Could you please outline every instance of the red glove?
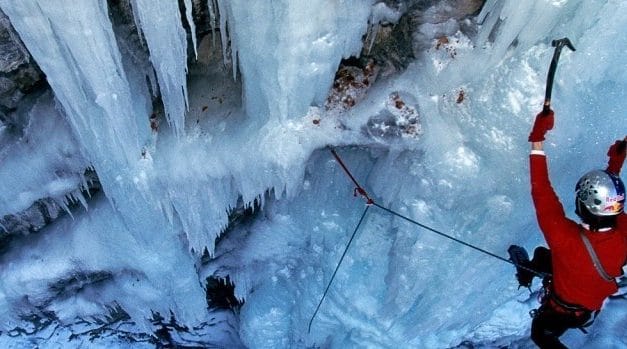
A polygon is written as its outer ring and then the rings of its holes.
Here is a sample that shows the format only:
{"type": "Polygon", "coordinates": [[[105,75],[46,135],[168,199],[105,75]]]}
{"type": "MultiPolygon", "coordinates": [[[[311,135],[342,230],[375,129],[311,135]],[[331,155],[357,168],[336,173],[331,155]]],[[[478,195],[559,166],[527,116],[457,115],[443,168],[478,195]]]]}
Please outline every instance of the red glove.
{"type": "Polygon", "coordinates": [[[614,143],[609,149],[607,153],[609,159],[608,164],[607,171],[617,175],[619,174],[626,156],[627,136],[623,141],[619,140],[614,143]]]}
{"type": "Polygon", "coordinates": [[[543,111],[537,114],[535,120],[533,127],[528,139],[529,142],[540,142],[545,140],[545,135],[548,131],[552,129],[554,124],[554,113],[550,108],[547,112],[543,111]]]}

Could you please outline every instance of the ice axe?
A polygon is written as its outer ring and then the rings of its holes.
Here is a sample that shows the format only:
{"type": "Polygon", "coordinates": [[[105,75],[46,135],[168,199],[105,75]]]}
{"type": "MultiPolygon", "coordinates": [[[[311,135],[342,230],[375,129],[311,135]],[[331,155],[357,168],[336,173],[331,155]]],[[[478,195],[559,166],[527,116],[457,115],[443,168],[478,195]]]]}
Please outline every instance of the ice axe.
{"type": "Polygon", "coordinates": [[[568,38],[563,38],[561,39],[553,40],[552,45],[555,49],[549,69],[547,79],[545,97],[543,109],[543,113],[548,113],[549,109],[550,111],[551,96],[554,77],[561,51],[564,46],[568,47],[570,50],[575,51],[576,49],[568,38]]]}

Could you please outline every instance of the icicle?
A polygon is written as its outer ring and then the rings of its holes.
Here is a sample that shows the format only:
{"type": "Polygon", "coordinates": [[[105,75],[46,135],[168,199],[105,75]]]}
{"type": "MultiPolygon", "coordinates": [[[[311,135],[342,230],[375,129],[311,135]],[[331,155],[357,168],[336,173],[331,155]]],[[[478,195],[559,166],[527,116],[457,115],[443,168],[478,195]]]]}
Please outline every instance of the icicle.
{"type": "Polygon", "coordinates": [[[244,278],[244,276],[238,273],[233,276],[232,274],[232,281],[235,286],[234,289],[234,294],[236,298],[239,302],[243,304],[246,300],[246,296],[249,290],[251,282],[249,282],[248,278],[244,278]]]}
{"type": "Polygon", "coordinates": [[[228,44],[227,39],[227,14],[226,10],[224,6],[220,0],[216,0],[218,6],[218,10],[220,22],[219,26],[220,30],[220,36],[222,44],[223,61],[227,63],[227,48],[228,44]]]}
{"type": "Polygon", "coordinates": [[[66,201],[66,197],[64,197],[63,200],[60,201],[55,199],[55,200],[64,211],[73,219],[75,219],[74,218],[68,206],[66,201]]]}
{"type": "Polygon", "coordinates": [[[208,0],[209,20],[209,25],[211,29],[212,41],[212,46],[216,47],[215,46],[215,31],[217,27],[217,13],[216,11],[217,7],[216,0],[208,0]]]}
{"type": "Polygon", "coordinates": [[[87,212],[88,210],[88,205],[86,200],[84,196],[80,190],[77,190],[75,196],[85,209],[87,212]]]}
{"type": "MultiPolygon", "coordinates": [[[[142,47],[146,47],[143,34],[141,30],[141,26],[139,18],[139,16],[133,14],[133,18],[136,29],[138,33],[139,40],[142,47]]],[[[133,1],[129,2],[132,12],[133,13],[137,12],[136,6],[133,1]]]]}
{"type": "Polygon", "coordinates": [[[86,2],[79,7],[67,2],[22,1],[18,2],[2,1],[2,7],[32,55],[46,75],[58,102],[81,144],[83,153],[93,162],[99,164],[103,162],[114,163],[120,168],[126,168],[132,162],[140,139],[146,132],[137,128],[134,119],[142,104],[137,102],[143,98],[130,89],[105,2],[86,2]],[[67,17],[61,16],[70,12],[74,15],[67,17]]]}
{"type": "Polygon", "coordinates": [[[367,50],[368,54],[370,54],[379,30],[381,26],[377,23],[378,24],[371,24],[371,26],[368,31],[367,39],[369,39],[368,42],[368,46],[367,50]]]}
{"type": "Polygon", "coordinates": [[[227,20],[228,14],[228,10],[225,6],[221,0],[216,0],[218,7],[218,12],[220,19],[220,33],[222,45],[223,61],[227,63],[227,55],[229,43],[229,37],[231,40],[230,44],[231,48],[231,60],[233,71],[233,77],[235,81],[237,78],[237,51],[233,36],[228,30],[229,24],[227,20]]]}
{"type": "Polygon", "coordinates": [[[195,31],[195,25],[192,12],[192,5],[191,0],[186,0],[184,1],[185,5],[185,11],[188,23],[189,24],[194,48],[195,58],[197,59],[198,56],[197,51],[197,39],[195,31]]]}
{"type": "MultiPolygon", "coordinates": [[[[215,242],[210,242],[205,247],[205,251],[207,251],[207,253],[210,259],[214,259],[215,257],[215,242]]],[[[211,241],[215,241],[215,238],[214,240],[211,241]]]]}
{"type": "Polygon", "coordinates": [[[142,32],[146,41],[150,55],[150,60],[156,73],[168,123],[172,126],[176,134],[180,136],[184,134],[185,115],[188,107],[187,78],[187,38],[186,33],[182,26],[182,21],[177,2],[166,1],[133,0],[134,8],[134,15],[138,20],[140,25],[137,29],[142,32]]]}
{"type": "Polygon", "coordinates": [[[81,175],[80,173],[80,181],[81,183],[80,188],[85,191],[86,191],[90,198],[91,198],[91,194],[89,190],[89,186],[87,182],[87,180],[83,172],[81,175]]]}
{"type": "Polygon", "coordinates": [[[263,209],[265,202],[265,195],[260,194],[258,197],[258,205],[260,210],[263,209]]]}

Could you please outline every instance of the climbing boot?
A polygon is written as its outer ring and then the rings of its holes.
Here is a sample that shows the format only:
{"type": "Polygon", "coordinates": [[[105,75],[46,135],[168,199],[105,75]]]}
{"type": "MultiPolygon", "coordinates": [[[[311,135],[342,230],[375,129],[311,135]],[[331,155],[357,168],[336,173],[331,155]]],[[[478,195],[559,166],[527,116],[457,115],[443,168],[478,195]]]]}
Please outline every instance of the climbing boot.
{"type": "Polygon", "coordinates": [[[516,267],[516,277],[519,283],[519,287],[523,287],[530,288],[532,280],[535,275],[532,268],[527,251],[523,247],[515,245],[511,245],[508,249],[510,259],[516,267]]]}

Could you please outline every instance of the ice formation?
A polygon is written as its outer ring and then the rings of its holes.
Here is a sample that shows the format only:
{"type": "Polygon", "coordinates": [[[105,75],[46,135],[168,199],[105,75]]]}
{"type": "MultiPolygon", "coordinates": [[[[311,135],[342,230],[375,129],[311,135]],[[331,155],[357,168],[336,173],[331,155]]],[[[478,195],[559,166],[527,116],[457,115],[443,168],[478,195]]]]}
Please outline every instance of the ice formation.
{"type": "MultiPolygon", "coordinates": [[[[52,90],[25,100],[17,112],[24,134],[16,135],[0,123],[0,216],[16,215],[44,196],[62,203],[72,196],[87,206],[59,219],[38,233],[12,239],[0,253],[0,342],[3,347],[58,346],[150,347],[163,338],[155,334],[167,330],[169,344],[262,348],[375,348],[530,347],[528,311],[536,305],[526,290],[517,290],[511,266],[416,227],[371,207],[309,332],[306,327],[365,206],[353,193],[353,185],[325,147],[334,145],[355,176],[378,203],[502,256],[510,243],[533,247],[543,241],[536,227],[528,190],[526,137],[532,117],[541,105],[547,66],[553,51],[549,40],[569,36],[578,51],[563,54],[553,92],[557,121],[547,146],[555,186],[568,211],[572,211],[571,188],[583,170],[604,166],[606,146],[624,135],[627,74],[623,68],[627,4],[620,1],[486,1],[477,13],[455,14],[456,7],[476,5],[479,1],[442,2],[389,1],[183,1],[129,1],[139,44],[134,43],[110,14],[114,1],[0,1],[1,8],[44,73],[52,90]],[[379,67],[337,69],[343,59],[374,48],[376,38],[392,26],[410,26],[411,63],[401,71],[378,71],[379,67]],[[236,298],[244,303],[237,313],[206,309],[206,278],[228,279],[234,282],[236,298]],[[96,171],[104,192],[87,199],[80,195],[87,167],[96,171]],[[216,36],[196,37],[199,12],[216,36]],[[163,103],[163,113],[152,105],[157,99],[163,103]]],[[[564,338],[572,348],[624,347],[627,306],[619,297],[610,301],[588,336],[572,331],[564,338]]]]}
{"type": "MultiPolygon", "coordinates": [[[[187,35],[181,23],[177,2],[169,1],[157,1],[136,0],[132,3],[137,22],[137,27],[141,28],[142,34],[146,41],[150,55],[150,59],[158,77],[159,85],[167,119],[177,134],[184,133],[184,123],[188,100],[186,81],[187,67],[187,35]]],[[[196,47],[195,29],[191,17],[191,0],[185,0],[187,20],[191,25],[194,47],[196,47]]]]}

